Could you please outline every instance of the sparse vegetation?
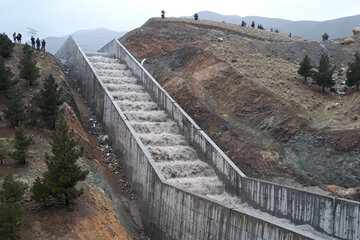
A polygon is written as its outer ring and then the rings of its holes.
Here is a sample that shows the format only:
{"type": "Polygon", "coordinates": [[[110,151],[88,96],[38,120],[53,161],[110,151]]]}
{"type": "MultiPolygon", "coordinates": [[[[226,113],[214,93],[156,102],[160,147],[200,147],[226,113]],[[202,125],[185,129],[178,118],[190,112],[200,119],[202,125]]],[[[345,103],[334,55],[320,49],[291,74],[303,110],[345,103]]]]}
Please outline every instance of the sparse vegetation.
{"type": "Polygon", "coordinates": [[[305,55],[301,63],[300,64],[299,71],[298,69],[298,74],[299,74],[304,77],[304,80],[306,83],[307,77],[310,77],[312,73],[311,71],[312,67],[310,63],[310,59],[309,59],[308,55],[305,55]]]}
{"type": "MultiPolygon", "coordinates": [[[[49,124],[54,128],[60,106],[63,104],[64,100],[61,95],[62,93],[62,88],[58,89],[58,86],[54,79],[53,75],[50,74],[45,80],[44,84],[40,91],[34,95],[33,100],[35,106],[39,108],[40,118],[45,122],[49,124]]],[[[28,109],[32,116],[34,113],[35,109],[31,109],[32,105],[28,109]]]]}
{"type": "Polygon", "coordinates": [[[322,86],[322,90],[325,91],[325,87],[332,87],[335,83],[332,78],[333,72],[334,74],[335,67],[331,66],[328,56],[325,54],[323,54],[319,62],[319,66],[317,68],[317,72],[316,70],[313,74],[313,79],[316,84],[320,86],[322,86]]]}
{"type": "Polygon", "coordinates": [[[255,23],[256,22],[252,21],[251,26],[253,28],[255,28],[255,23]]]}
{"type": "Polygon", "coordinates": [[[22,124],[18,124],[20,125],[15,129],[15,134],[13,143],[15,151],[8,154],[11,158],[19,163],[24,164],[26,163],[26,154],[29,148],[32,141],[32,137],[27,136],[25,133],[24,127],[22,124]]]}
{"type": "Polygon", "coordinates": [[[0,59],[0,93],[6,93],[8,90],[9,89],[17,83],[17,81],[12,79],[14,75],[9,67],[5,67],[4,59],[1,56],[0,59]]]}
{"type": "Polygon", "coordinates": [[[347,78],[346,85],[350,87],[356,85],[356,89],[359,90],[360,72],[360,56],[359,52],[356,52],[354,56],[353,62],[349,63],[348,64],[348,69],[346,74],[347,78]]]}
{"type": "Polygon", "coordinates": [[[322,35],[322,40],[324,41],[328,40],[329,36],[326,32],[322,35]]]}
{"type": "Polygon", "coordinates": [[[0,56],[4,57],[2,58],[7,58],[11,56],[13,49],[14,45],[11,40],[10,40],[6,34],[0,34],[0,56]]]}
{"type": "Polygon", "coordinates": [[[5,100],[6,109],[3,110],[4,116],[9,122],[11,127],[12,126],[16,126],[21,122],[25,120],[25,114],[23,98],[22,94],[16,87],[12,87],[8,92],[7,94],[7,98],[5,100]]]}
{"type": "Polygon", "coordinates": [[[20,70],[20,78],[22,78],[29,81],[29,85],[32,86],[33,82],[34,81],[40,77],[39,70],[36,66],[36,62],[33,59],[33,50],[29,45],[25,44],[22,50],[23,50],[22,58],[20,60],[20,64],[18,67],[20,70]]]}
{"type": "Polygon", "coordinates": [[[277,33],[281,32],[277,29],[273,32],[277,33]]]}
{"type": "Polygon", "coordinates": [[[76,184],[86,178],[88,171],[82,171],[80,167],[75,164],[77,160],[82,154],[82,150],[76,150],[77,142],[74,138],[74,131],[69,132],[65,119],[61,116],[56,127],[56,131],[52,134],[51,139],[52,155],[45,154],[46,162],[48,169],[43,175],[43,179],[38,179],[32,189],[33,199],[44,201],[47,197],[47,195],[51,196],[59,200],[63,200],[66,206],[70,206],[70,201],[75,199],[83,194],[83,189],[76,189],[76,184]],[[46,192],[50,190],[50,193],[46,192]]]}
{"type": "Polygon", "coordinates": [[[16,236],[16,229],[22,227],[25,209],[25,208],[21,203],[22,198],[26,189],[27,189],[27,185],[21,182],[17,181],[10,175],[5,177],[5,178],[0,191],[0,239],[6,240],[10,239],[14,239],[16,236]]]}
{"type": "Polygon", "coordinates": [[[242,27],[246,27],[247,23],[244,21],[242,21],[241,24],[242,27]]]}

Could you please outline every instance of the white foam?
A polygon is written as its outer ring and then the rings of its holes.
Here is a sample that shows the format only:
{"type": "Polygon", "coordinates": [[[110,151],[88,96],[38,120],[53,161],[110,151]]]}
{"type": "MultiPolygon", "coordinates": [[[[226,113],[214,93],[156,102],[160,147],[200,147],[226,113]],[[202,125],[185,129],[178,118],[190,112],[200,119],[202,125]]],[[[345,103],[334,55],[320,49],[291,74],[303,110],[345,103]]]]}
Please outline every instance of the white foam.
{"type": "Polygon", "coordinates": [[[331,239],[328,235],[323,234],[316,231],[310,226],[306,225],[295,225],[286,219],[281,219],[255,209],[240,201],[237,197],[232,196],[226,193],[224,185],[217,176],[214,170],[206,163],[199,160],[195,149],[188,145],[186,139],[181,135],[177,125],[164,111],[160,110],[155,102],[153,102],[150,96],[138,82],[137,80],[127,68],[116,59],[99,56],[88,57],[96,69],[97,73],[105,84],[127,117],[164,176],[169,183],[189,191],[202,195],[219,202],[231,208],[238,209],[244,212],[257,216],[262,219],[304,232],[320,238],[331,239]]]}

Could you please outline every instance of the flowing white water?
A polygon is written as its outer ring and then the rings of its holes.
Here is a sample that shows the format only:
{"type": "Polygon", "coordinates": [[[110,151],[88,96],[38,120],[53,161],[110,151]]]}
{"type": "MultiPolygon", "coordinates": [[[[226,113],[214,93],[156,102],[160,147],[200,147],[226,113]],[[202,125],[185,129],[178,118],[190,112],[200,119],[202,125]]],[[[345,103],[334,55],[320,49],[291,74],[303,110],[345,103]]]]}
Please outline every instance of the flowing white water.
{"type": "Polygon", "coordinates": [[[115,99],[119,106],[131,123],[144,145],[152,156],[154,160],[168,182],[179,187],[207,197],[213,199],[226,205],[231,208],[235,208],[245,212],[257,215],[262,219],[277,223],[287,227],[301,232],[305,232],[318,238],[332,239],[329,236],[318,232],[308,225],[295,225],[286,219],[280,219],[249,206],[245,203],[241,203],[239,199],[226,193],[224,185],[220,180],[213,169],[207,163],[203,162],[199,159],[195,150],[187,144],[185,137],[181,135],[177,124],[162,110],[156,104],[142,86],[138,83],[136,78],[132,76],[132,72],[127,69],[126,65],[120,63],[119,59],[108,58],[100,56],[91,56],[89,59],[95,68],[97,73],[115,99]]]}

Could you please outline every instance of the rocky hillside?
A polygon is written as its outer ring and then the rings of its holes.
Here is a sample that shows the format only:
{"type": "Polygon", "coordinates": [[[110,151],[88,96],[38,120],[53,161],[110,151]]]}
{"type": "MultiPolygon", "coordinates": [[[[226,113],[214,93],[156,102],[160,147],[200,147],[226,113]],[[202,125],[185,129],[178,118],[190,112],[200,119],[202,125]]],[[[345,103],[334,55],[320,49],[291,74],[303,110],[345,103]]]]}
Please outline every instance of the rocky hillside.
{"type": "MultiPolygon", "coordinates": [[[[133,239],[141,235],[140,230],[141,222],[138,221],[137,213],[136,200],[127,183],[118,161],[112,154],[107,142],[101,135],[101,128],[92,115],[90,110],[72,85],[68,75],[62,71],[61,67],[50,53],[35,51],[34,56],[40,71],[41,76],[31,88],[25,80],[20,80],[17,87],[23,92],[25,103],[29,100],[34,92],[39,90],[46,76],[53,74],[58,84],[64,89],[63,94],[66,101],[63,105],[66,120],[70,129],[74,130],[80,146],[84,149],[84,156],[77,161],[79,165],[90,172],[85,181],[81,182],[78,187],[84,187],[84,194],[68,209],[53,202],[50,207],[43,208],[41,204],[31,201],[29,189],[26,193],[25,200],[27,207],[25,219],[31,228],[23,228],[18,234],[21,239],[133,239]],[[107,162],[111,165],[109,170],[107,162]],[[100,142],[96,136],[100,136],[100,142]]],[[[34,137],[31,145],[25,165],[18,165],[8,157],[7,153],[13,150],[12,143],[14,129],[8,127],[8,123],[3,118],[0,122],[0,140],[3,147],[2,151],[4,159],[4,164],[0,166],[0,183],[7,174],[13,174],[16,179],[24,182],[31,186],[36,177],[40,177],[46,169],[44,157],[45,152],[51,152],[51,147],[49,143],[52,130],[40,122],[35,125],[25,124],[25,131],[34,137]]],[[[4,62],[10,67],[16,78],[19,76],[18,64],[22,54],[21,45],[15,45],[12,57],[4,62]]],[[[3,102],[4,96],[0,96],[0,114],[5,107],[3,102]]]]}
{"type": "MultiPolygon", "coordinates": [[[[306,186],[317,185],[326,191],[334,189],[333,184],[345,187],[358,187],[360,182],[360,163],[358,159],[360,151],[360,134],[359,130],[360,98],[358,93],[350,89],[345,96],[328,92],[323,93],[320,87],[304,80],[296,73],[301,60],[306,53],[314,63],[318,63],[321,54],[328,53],[335,64],[351,58],[354,49],[360,45],[359,38],[346,47],[349,51],[336,48],[340,53],[332,50],[335,43],[330,41],[321,45],[315,42],[280,34],[249,28],[243,28],[237,25],[200,20],[168,18],[164,20],[156,18],[148,21],[141,27],[126,34],[120,40],[139,61],[146,59],[144,65],[169,93],[232,160],[248,176],[270,180],[296,186],[306,186]]],[[[344,76],[338,76],[340,83],[344,76]]]]}

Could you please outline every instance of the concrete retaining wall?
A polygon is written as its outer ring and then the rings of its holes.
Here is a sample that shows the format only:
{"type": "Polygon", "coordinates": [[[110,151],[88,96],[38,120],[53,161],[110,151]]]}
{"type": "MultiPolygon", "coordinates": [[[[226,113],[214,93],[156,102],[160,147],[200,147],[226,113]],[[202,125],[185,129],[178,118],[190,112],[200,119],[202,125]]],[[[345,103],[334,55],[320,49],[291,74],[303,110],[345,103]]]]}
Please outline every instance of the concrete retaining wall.
{"type": "MultiPolygon", "coordinates": [[[[310,237],[299,234],[295,231],[228,208],[219,203],[185,191],[166,183],[164,178],[124,115],[112,97],[107,91],[91,66],[86,56],[70,37],[56,55],[60,59],[66,60],[66,64],[73,70],[84,95],[96,112],[98,119],[103,119],[104,126],[111,139],[112,146],[118,155],[122,155],[126,174],[139,200],[142,219],[146,230],[153,239],[306,239],[310,237]]],[[[358,203],[305,192],[299,190],[246,177],[208,137],[131,55],[118,41],[114,40],[105,46],[101,51],[111,53],[125,62],[133,71],[163,109],[176,121],[191,145],[195,147],[202,158],[214,167],[229,191],[251,205],[278,216],[285,216],[295,222],[300,223],[309,223],[315,228],[346,239],[359,239],[359,212],[358,203]]]]}
{"type": "Polygon", "coordinates": [[[197,151],[201,159],[207,162],[215,169],[217,174],[225,184],[228,192],[238,197],[243,201],[254,207],[278,217],[286,218],[297,224],[308,224],[319,230],[331,235],[345,239],[360,239],[360,216],[359,203],[304,191],[297,189],[251,178],[246,177],[232,162],[168,94],[160,85],[134,58],[122,45],[119,41],[113,40],[99,51],[114,54],[128,65],[129,68],[133,70],[143,84],[151,93],[154,100],[178,123],[183,134],[187,137],[189,142],[197,151]]]}

